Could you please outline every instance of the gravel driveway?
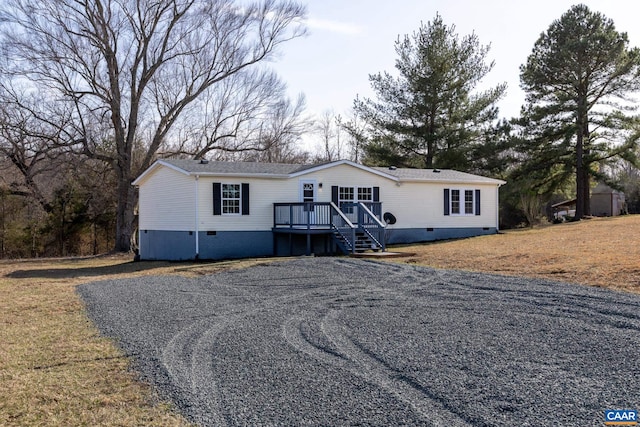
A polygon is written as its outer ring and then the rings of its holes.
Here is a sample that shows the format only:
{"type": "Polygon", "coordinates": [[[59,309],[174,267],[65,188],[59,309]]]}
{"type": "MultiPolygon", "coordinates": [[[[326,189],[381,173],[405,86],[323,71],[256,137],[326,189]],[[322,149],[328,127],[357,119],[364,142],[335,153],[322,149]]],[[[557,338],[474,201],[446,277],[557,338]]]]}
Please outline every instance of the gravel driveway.
{"type": "Polygon", "coordinates": [[[126,353],[132,356],[137,370],[192,421],[207,426],[401,425],[602,426],[604,409],[640,409],[640,296],[537,280],[448,271],[343,258],[302,258],[190,279],[176,276],[150,277],[92,283],[78,287],[91,317],[105,335],[116,338],[126,353]]]}

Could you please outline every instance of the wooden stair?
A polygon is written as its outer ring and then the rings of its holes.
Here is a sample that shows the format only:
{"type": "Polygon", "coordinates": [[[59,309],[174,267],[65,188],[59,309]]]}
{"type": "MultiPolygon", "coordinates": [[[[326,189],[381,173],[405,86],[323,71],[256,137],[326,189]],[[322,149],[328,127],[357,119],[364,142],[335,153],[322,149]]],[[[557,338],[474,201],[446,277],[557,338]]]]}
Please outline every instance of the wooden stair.
{"type": "Polygon", "coordinates": [[[350,254],[353,252],[358,253],[363,253],[369,251],[378,252],[381,248],[375,244],[371,238],[361,231],[356,231],[355,236],[355,242],[351,242],[347,237],[336,231],[334,234],[334,240],[343,253],[350,254]]]}

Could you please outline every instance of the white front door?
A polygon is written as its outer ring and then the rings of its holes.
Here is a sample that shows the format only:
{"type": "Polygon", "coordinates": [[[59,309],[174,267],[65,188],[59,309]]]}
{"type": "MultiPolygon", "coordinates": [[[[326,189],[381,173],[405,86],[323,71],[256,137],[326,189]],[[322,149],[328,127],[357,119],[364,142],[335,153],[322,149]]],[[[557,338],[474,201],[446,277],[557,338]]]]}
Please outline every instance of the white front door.
{"type": "Polygon", "coordinates": [[[316,202],[316,180],[300,180],[300,201],[304,203],[311,202],[316,202]]]}
{"type": "Polygon", "coordinates": [[[306,224],[307,220],[309,224],[315,224],[315,208],[312,203],[316,201],[316,180],[300,180],[300,201],[304,203],[303,210],[302,214],[306,217],[304,221],[306,224]]]}

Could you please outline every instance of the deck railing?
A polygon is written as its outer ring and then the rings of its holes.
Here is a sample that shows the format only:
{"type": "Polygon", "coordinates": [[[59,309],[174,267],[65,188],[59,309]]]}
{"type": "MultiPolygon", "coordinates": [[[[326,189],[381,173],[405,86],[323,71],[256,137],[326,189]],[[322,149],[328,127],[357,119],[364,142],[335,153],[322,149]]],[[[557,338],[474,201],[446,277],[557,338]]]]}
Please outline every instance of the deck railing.
{"type": "Polygon", "coordinates": [[[337,213],[333,217],[333,225],[335,232],[339,235],[338,242],[342,242],[345,245],[344,250],[348,252],[355,253],[356,248],[355,244],[356,240],[356,234],[357,226],[353,224],[347,216],[331,201],[332,212],[337,213]]]}
{"type": "Polygon", "coordinates": [[[274,228],[305,228],[309,229],[314,228],[319,229],[326,228],[328,229],[332,227],[331,210],[331,203],[320,203],[306,202],[304,203],[274,203],[274,228]]]}
{"type": "Polygon", "coordinates": [[[381,203],[377,202],[345,203],[339,208],[332,202],[301,202],[299,203],[274,203],[274,229],[291,229],[291,231],[304,230],[308,232],[312,230],[332,230],[342,238],[338,239],[347,247],[343,248],[349,252],[355,252],[356,232],[359,231],[365,234],[379,247],[385,250],[384,230],[385,226],[380,220],[381,210],[381,203]]]}
{"type": "Polygon", "coordinates": [[[373,241],[384,251],[386,250],[385,233],[385,226],[379,218],[369,207],[370,206],[375,209],[377,207],[377,211],[381,211],[381,203],[366,205],[368,204],[360,202],[358,209],[358,227],[367,234],[372,241],[373,241]]]}

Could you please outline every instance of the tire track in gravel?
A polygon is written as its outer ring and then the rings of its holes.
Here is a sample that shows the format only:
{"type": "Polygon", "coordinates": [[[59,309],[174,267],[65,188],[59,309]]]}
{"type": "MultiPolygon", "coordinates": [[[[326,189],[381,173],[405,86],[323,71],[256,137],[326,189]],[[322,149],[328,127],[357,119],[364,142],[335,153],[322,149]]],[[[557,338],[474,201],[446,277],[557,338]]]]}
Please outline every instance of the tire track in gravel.
{"type": "MultiPolygon", "coordinates": [[[[320,318],[312,318],[307,315],[290,317],[282,324],[282,334],[290,345],[320,362],[350,373],[378,387],[406,404],[415,411],[417,415],[429,425],[441,426],[452,426],[478,424],[476,420],[459,411],[424,385],[399,371],[369,349],[350,338],[348,329],[339,322],[339,313],[355,306],[354,302],[338,299],[339,307],[331,309],[320,318]],[[302,324],[318,324],[322,335],[330,345],[313,343],[302,331],[302,324]]],[[[494,293],[529,310],[533,305],[542,311],[535,314],[524,312],[524,318],[557,319],[566,322],[581,322],[584,326],[594,324],[593,332],[605,325],[622,329],[639,330],[637,303],[604,309],[600,308],[601,304],[611,302],[599,297],[586,298],[582,295],[563,294],[570,300],[576,299],[568,305],[566,300],[560,302],[549,289],[524,291],[483,285],[471,285],[463,280],[457,280],[458,272],[433,270],[434,276],[427,278],[417,270],[408,271],[401,267],[390,267],[389,276],[400,273],[401,277],[393,280],[404,283],[404,287],[390,288],[377,282],[367,282],[365,288],[359,290],[363,294],[358,303],[369,301],[410,300],[416,290],[423,290],[425,286],[445,286],[448,290],[444,292],[440,289],[432,293],[446,299],[450,297],[459,298],[461,293],[479,292],[483,294],[494,293]],[[366,298],[369,293],[378,297],[366,298]]],[[[477,312],[485,315],[490,312],[499,315],[502,308],[496,307],[479,307],[477,312]]],[[[503,276],[495,276],[501,283],[510,279],[503,276]]],[[[327,299],[329,308],[335,300],[327,299]]],[[[468,313],[468,307],[463,310],[468,313]]]]}
{"type": "Polygon", "coordinates": [[[255,425],[378,425],[398,423],[408,425],[542,425],[557,415],[559,425],[599,425],[603,406],[624,406],[639,399],[640,369],[632,343],[640,339],[640,299],[622,294],[543,281],[385,264],[363,260],[305,258],[275,265],[256,266],[246,270],[220,273],[189,281],[172,278],[149,278],[87,286],[84,291],[95,319],[142,361],[138,365],[176,402],[178,407],[195,423],[214,426],[255,425]]]}
{"type": "MultiPolygon", "coordinates": [[[[184,393],[190,394],[194,400],[193,408],[197,408],[198,415],[207,425],[224,426],[229,425],[221,408],[221,396],[218,389],[218,381],[212,367],[212,354],[215,354],[215,341],[217,336],[224,332],[228,327],[236,326],[251,315],[275,309],[300,299],[305,300],[317,293],[316,287],[307,286],[304,291],[297,292],[293,295],[287,295],[266,300],[250,302],[234,306],[231,313],[221,313],[217,316],[220,320],[212,322],[211,318],[198,321],[181,330],[171,338],[162,351],[161,361],[175,387],[180,389],[184,393]]],[[[226,284],[221,285],[242,294],[246,297],[256,298],[252,291],[253,285],[246,285],[251,281],[264,284],[265,280],[245,280],[242,285],[226,284]]],[[[278,280],[278,286],[287,286],[286,282],[301,280],[300,276],[288,276],[278,280]]],[[[327,287],[331,288],[331,284],[326,284],[321,287],[326,291],[327,287]]],[[[305,281],[310,278],[304,277],[305,281]]]]}
{"type": "Polygon", "coordinates": [[[320,319],[320,329],[324,336],[330,343],[332,348],[317,345],[309,341],[302,332],[301,324],[307,320],[301,316],[291,317],[282,324],[283,335],[287,342],[295,348],[321,362],[338,369],[346,371],[378,387],[409,406],[424,423],[435,426],[463,426],[468,425],[470,421],[442,403],[440,399],[426,389],[418,385],[371,353],[355,343],[348,337],[344,328],[338,321],[339,310],[331,309],[320,319]]]}

